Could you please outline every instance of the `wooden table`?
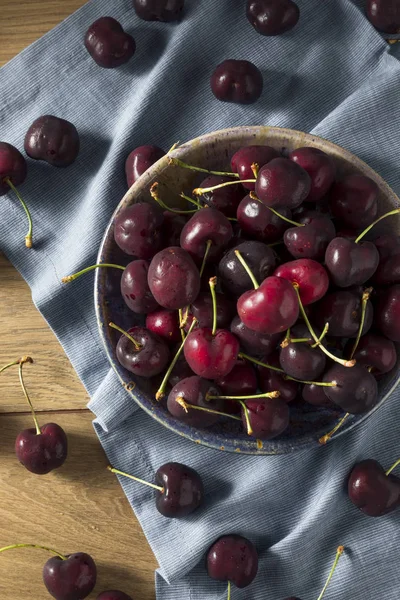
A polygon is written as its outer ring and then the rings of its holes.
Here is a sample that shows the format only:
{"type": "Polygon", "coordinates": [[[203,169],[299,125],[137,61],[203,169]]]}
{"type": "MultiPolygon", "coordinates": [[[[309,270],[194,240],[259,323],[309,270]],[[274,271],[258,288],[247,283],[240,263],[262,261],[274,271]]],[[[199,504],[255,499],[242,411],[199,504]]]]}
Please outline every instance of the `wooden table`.
{"type": "MultiPolygon", "coordinates": [[[[66,553],[85,551],[94,557],[98,566],[98,584],[90,599],[106,589],[121,589],[138,600],[154,600],[154,572],[157,564],[140,527],[115,477],[106,471],[107,461],[91,425],[92,415],[85,407],[88,397],[57,340],[33,305],[28,287],[6,258],[0,254],[0,366],[25,354],[31,355],[36,362],[25,367],[25,379],[41,423],[55,421],[67,430],[70,446],[69,458],[63,468],[46,476],[36,476],[27,472],[18,462],[14,453],[14,440],[21,429],[34,426],[19,385],[17,367],[0,374],[0,474],[1,490],[0,513],[0,547],[17,542],[32,542],[49,546],[66,553]]],[[[1,0],[0,47],[0,66],[84,4],[84,0],[1,0]]],[[[44,600],[49,597],[42,582],[41,569],[48,556],[40,550],[13,550],[0,555],[0,597],[4,600],[44,600]]]]}

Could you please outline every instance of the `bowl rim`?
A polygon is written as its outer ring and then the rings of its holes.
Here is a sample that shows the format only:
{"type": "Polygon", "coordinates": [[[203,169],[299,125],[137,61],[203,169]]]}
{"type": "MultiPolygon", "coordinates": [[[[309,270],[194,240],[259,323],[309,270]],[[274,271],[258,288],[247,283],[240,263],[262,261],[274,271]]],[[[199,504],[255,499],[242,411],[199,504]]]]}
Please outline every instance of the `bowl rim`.
{"type": "MultiPolygon", "coordinates": [[[[155,177],[170,167],[169,160],[171,156],[180,159],[185,156],[187,150],[195,145],[199,147],[207,146],[217,137],[226,136],[231,140],[237,136],[241,138],[244,132],[255,137],[261,136],[281,140],[285,135],[295,142],[296,147],[307,146],[315,146],[340,159],[355,166],[358,170],[373,178],[378,185],[383,195],[394,205],[400,206],[400,199],[382,177],[364,161],[354,154],[337,144],[319,136],[292,129],[269,126],[242,126],[218,130],[194,138],[174,148],[150,167],[129,189],[121,199],[110,218],[100,244],[96,263],[101,263],[104,249],[116,216],[127,205],[131,204],[136,196],[153,181],[155,177]]],[[[100,285],[101,269],[96,269],[94,283],[94,298],[96,319],[100,336],[109,362],[123,387],[140,408],[165,427],[177,434],[198,444],[221,451],[254,455],[273,455],[284,454],[312,447],[322,447],[317,438],[309,435],[305,440],[298,439],[293,443],[288,440],[271,440],[261,442],[251,437],[243,447],[236,447],[233,439],[230,444],[213,442],[200,438],[199,430],[188,426],[182,431],[173,424],[175,420],[170,423],[152,409],[149,402],[145,403],[141,398],[142,393],[138,389],[138,396],[122,376],[115,356],[112,355],[105,332],[100,285]],[[275,441],[279,442],[276,449],[275,441]]],[[[390,388],[369,412],[359,415],[352,415],[329,441],[331,442],[363,423],[382,406],[400,384],[400,370],[390,388]]],[[[218,434],[212,431],[213,439],[218,438],[218,434]]],[[[242,441],[237,444],[243,446],[242,441]]]]}

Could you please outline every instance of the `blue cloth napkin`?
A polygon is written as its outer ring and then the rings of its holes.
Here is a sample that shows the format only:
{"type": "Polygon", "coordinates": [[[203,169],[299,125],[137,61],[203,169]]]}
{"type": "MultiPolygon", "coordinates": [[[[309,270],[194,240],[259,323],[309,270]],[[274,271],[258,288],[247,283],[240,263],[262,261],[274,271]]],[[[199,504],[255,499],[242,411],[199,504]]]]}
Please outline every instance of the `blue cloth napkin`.
{"type": "Polygon", "coordinates": [[[209,579],[204,571],[204,552],[220,534],[241,533],[255,542],[260,553],[260,569],[256,580],[247,590],[233,590],[233,600],[278,600],[295,594],[305,600],[316,599],[330,568],[338,544],[347,547],[326,598],[364,600],[367,594],[373,599],[399,600],[400,591],[399,511],[381,519],[367,518],[352,506],[345,493],[344,480],[355,461],[372,456],[388,468],[400,455],[400,393],[396,394],[362,426],[324,447],[286,456],[258,457],[231,455],[200,447],[171,433],[137,408],[111,371],[98,335],[93,304],[93,280],[90,275],[64,287],[60,278],[94,262],[106,223],[125,191],[124,160],[131,148],[151,142],[168,149],[177,139],[186,140],[223,127],[264,124],[295,128],[321,135],[357,154],[379,172],[400,193],[400,67],[398,46],[390,49],[365,18],[361,6],[346,0],[298,0],[302,17],[296,29],[276,39],[259,36],[244,19],[244,1],[187,0],[185,19],[179,24],[149,24],[137,19],[129,0],[93,0],[0,70],[0,138],[22,149],[25,132],[35,118],[48,112],[73,121],[81,134],[82,148],[77,163],[64,170],[29,160],[29,176],[20,189],[31,207],[34,223],[35,250],[27,251],[23,245],[26,226],[24,214],[10,194],[0,200],[0,246],[30,285],[34,302],[58,337],[90,395],[95,429],[111,463],[150,481],[159,465],[172,460],[184,462],[201,472],[207,492],[205,507],[184,520],[166,520],[155,511],[153,491],[125,479],[120,482],[161,565],[156,578],[158,597],[167,600],[214,600],[226,598],[226,585],[209,579]],[[214,66],[226,58],[250,58],[264,72],[264,94],[258,103],[246,107],[219,103],[210,93],[209,78],[214,66]],[[84,32],[96,18],[112,14],[137,39],[137,53],[129,63],[116,70],[100,70],[83,47],[84,32]]]}

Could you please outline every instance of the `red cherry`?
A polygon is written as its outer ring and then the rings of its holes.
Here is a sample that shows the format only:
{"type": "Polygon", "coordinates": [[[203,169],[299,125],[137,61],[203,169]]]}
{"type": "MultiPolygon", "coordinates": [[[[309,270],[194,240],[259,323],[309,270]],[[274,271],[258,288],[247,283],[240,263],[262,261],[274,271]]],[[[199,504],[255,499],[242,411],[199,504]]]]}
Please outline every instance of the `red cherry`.
{"type": "Polygon", "coordinates": [[[278,277],[286,279],[293,283],[297,283],[299,286],[300,297],[304,306],[317,301],[325,295],[329,286],[329,278],[327,273],[323,266],[314,260],[310,259],[300,259],[288,262],[278,267],[275,271],[274,275],[278,277]]]}
{"type": "Polygon", "coordinates": [[[212,330],[208,328],[200,328],[194,330],[187,336],[184,348],[184,355],[191,369],[199,376],[208,379],[217,379],[226,376],[233,368],[236,362],[239,351],[239,343],[236,337],[232,333],[223,329],[217,330],[213,336],[212,330]]]}

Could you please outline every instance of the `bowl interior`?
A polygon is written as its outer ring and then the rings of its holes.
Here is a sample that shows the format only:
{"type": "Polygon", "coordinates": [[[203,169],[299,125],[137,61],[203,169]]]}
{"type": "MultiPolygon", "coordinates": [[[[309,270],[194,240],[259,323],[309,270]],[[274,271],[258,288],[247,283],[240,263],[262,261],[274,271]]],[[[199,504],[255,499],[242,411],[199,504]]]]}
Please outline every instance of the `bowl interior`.
{"type": "MultiPolygon", "coordinates": [[[[109,359],[121,382],[137,403],[154,418],[173,431],[198,443],[221,450],[254,454],[273,454],[286,453],[314,445],[319,445],[318,439],[333,427],[343,413],[339,410],[317,409],[302,402],[294,402],[291,406],[291,420],[289,428],[277,439],[262,442],[248,437],[242,430],[240,423],[229,419],[208,429],[194,429],[174,419],[167,411],[165,401],[158,402],[153,398],[159,382],[156,378],[150,381],[134,376],[122,367],[116,359],[115,347],[120,334],[109,328],[108,324],[111,320],[124,328],[143,323],[144,319],[134,313],[125,305],[120,293],[120,271],[109,269],[97,269],[95,281],[95,303],[100,333],[109,359]]],[[[284,154],[296,148],[309,146],[321,149],[333,157],[337,164],[339,178],[352,173],[364,174],[374,180],[379,188],[379,215],[400,205],[398,198],[385,182],[365,163],[350,153],[336,145],[321,138],[292,130],[268,127],[242,127],[214,132],[191,141],[175,149],[171,155],[187,163],[208,169],[230,170],[229,161],[234,152],[243,146],[254,144],[268,144],[284,154]]],[[[207,176],[176,166],[169,165],[168,157],[164,157],[149,169],[130,189],[121,201],[109,223],[100,248],[98,262],[108,262],[127,265],[132,259],[121,252],[115,243],[113,233],[113,225],[116,215],[127,206],[137,201],[153,202],[148,191],[154,182],[158,181],[160,194],[168,206],[182,207],[180,195],[182,191],[188,194],[207,176]]],[[[336,434],[338,436],[351,429],[366,418],[385,401],[398,382],[398,364],[394,369],[380,381],[380,402],[370,413],[350,417],[336,434]]],[[[374,235],[390,230],[400,234],[400,219],[397,215],[382,222],[374,231],[374,235]]]]}

